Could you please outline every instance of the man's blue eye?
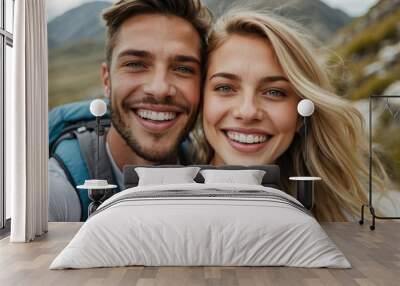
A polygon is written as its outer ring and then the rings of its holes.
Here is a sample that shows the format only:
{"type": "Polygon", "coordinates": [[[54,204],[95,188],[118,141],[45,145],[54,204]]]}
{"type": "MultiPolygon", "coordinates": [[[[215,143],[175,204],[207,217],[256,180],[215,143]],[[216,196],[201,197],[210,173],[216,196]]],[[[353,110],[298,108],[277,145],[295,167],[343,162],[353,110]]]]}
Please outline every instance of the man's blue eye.
{"type": "Polygon", "coordinates": [[[193,70],[190,68],[183,66],[179,66],[174,69],[177,71],[183,73],[193,73],[193,70]]]}
{"type": "Polygon", "coordinates": [[[139,62],[129,62],[131,63],[127,63],[126,66],[133,69],[140,69],[145,67],[145,65],[143,63],[139,62]]]}
{"type": "Polygon", "coordinates": [[[220,86],[217,86],[215,89],[215,91],[226,93],[233,91],[233,90],[230,86],[224,85],[220,86]]]}

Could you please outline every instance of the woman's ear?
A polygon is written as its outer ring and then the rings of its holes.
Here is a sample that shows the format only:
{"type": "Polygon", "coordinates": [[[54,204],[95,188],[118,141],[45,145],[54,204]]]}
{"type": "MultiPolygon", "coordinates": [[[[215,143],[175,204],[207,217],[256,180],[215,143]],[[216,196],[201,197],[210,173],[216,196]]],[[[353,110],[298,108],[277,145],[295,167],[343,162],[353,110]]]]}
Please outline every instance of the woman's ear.
{"type": "Polygon", "coordinates": [[[107,98],[111,97],[110,96],[110,89],[111,91],[110,82],[110,75],[109,68],[106,63],[102,63],[101,71],[102,75],[102,80],[104,96],[107,98]]]}

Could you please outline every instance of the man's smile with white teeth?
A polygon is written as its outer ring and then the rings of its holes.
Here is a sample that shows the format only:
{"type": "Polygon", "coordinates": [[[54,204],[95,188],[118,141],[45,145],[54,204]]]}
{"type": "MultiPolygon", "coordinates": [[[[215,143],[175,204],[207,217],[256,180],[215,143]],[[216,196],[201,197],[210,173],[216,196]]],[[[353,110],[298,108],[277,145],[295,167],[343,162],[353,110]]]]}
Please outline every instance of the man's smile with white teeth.
{"type": "Polygon", "coordinates": [[[136,109],[136,114],[140,117],[144,119],[147,119],[155,121],[168,121],[172,120],[176,118],[177,114],[176,112],[159,112],[146,109],[138,109],[137,111],[136,109]]]}
{"type": "Polygon", "coordinates": [[[267,135],[255,134],[249,134],[232,131],[227,131],[225,132],[228,138],[234,141],[241,143],[250,144],[255,144],[262,143],[264,142],[272,136],[267,135]]]}

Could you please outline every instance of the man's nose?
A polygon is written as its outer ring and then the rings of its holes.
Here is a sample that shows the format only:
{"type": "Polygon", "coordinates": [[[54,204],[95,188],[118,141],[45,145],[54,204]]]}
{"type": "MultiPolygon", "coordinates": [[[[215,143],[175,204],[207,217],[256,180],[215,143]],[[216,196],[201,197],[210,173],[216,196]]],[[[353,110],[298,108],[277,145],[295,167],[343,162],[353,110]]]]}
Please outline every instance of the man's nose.
{"type": "Polygon", "coordinates": [[[154,96],[154,97],[158,98],[162,98],[164,97],[173,95],[170,91],[171,87],[168,81],[167,76],[167,72],[162,69],[163,68],[158,68],[153,74],[149,76],[148,80],[144,85],[144,92],[148,95],[154,96]]]}
{"type": "Polygon", "coordinates": [[[262,120],[263,116],[263,112],[259,105],[257,103],[255,96],[251,95],[244,95],[242,101],[240,101],[240,105],[236,106],[235,110],[234,111],[234,116],[238,119],[240,119],[246,121],[262,120]]]}

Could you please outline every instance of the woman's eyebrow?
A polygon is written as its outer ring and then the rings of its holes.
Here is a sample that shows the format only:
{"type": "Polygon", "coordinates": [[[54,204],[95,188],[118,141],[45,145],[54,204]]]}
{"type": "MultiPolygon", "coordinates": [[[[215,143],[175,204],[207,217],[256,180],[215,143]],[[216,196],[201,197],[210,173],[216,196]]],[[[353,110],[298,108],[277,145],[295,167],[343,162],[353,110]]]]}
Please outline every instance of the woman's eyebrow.
{"type": "Polygon", "coordinates": [[[210,80],[216,77],[221,77],[226,78],[232,80],[240,81],[240,77],[234,74],[223,72],[218,72],[220,73],[216,73],[212,75],[209,79],[210,80]]]}
{"type": "Polygon", "coordinates": [[[269,76],[263,77],[260,81],[260,82],[265,83],[267,83],[279,81],[284,81],[289,83],[289,81],[287,77],[279,75],[275,76],[269,76]]]}

